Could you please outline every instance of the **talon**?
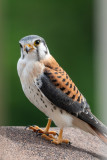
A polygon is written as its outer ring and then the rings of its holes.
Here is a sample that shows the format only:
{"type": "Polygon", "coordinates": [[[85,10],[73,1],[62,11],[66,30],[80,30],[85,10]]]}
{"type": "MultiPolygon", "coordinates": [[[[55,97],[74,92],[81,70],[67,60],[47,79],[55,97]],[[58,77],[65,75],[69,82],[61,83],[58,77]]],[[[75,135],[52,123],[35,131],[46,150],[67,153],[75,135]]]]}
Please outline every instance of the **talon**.
{"type": "Polygon", "coordinates": [[[37,125],[32,125],[34,127],[37,125]]]}
{"type": "Polygon", "coordinates": [[[69,141],[68,145],[69,145],[73,144],[69,141]]]}
{"type": "Polygon", "coordinates": [[[51,144],[53,140],[50,140],[51,144]]]}
{"type": "Polygon", "coordinates": [[[49,130],[51,123],[51,119],[49,119],[47,125],[45,129],[43,130],[37,126],[33,125],[34,126],[29,126],[29,129],[34,130],[32,131],[36,132],[37,136],[39,135],[43,135],[44,133],[47,137],[51,138],[55,138],[51,136],[53,135],[54,136],[58,134],[54,131],[49,131],[49,130]]]}
{"type": "Polygon", "coordinates": [[[44,133],[37,133],[36,136],[40,136],[44,133]]]}
{"type": "MultiPolygon", "coordinates": [[[[62,138],[63,129],[60,129],[60,130],[59,134],[54,131],[49,131],[49,130],[51,123],[51,119],[49,119],[47,125],[45,129],[43,130],[37,126],[33,125],[34,126],[29,126],[29,128],[30,129],[34,131],[35,133],[36,131],[36,136],[40,136],[39,135],[48,140],[52,143],[56,144],[60,144],[65,143],[70,145],[71,143],[69,140],[65,139],[62,138]],[[56,134],[58,136],[59,137],[55,138],[56,134]]],[[[26,127],[27,129],[28,127],[28,126],[26,127]]]]}
{"type": "Polygon", "coordinates": [[[39,129],[35,131],[37,133],[41,130],[39,129]]]}
{"type": "Polygon", "coordinates": [[[54,139],[52,139],[54,140],[50,142],[56,144],[60,144],[64,143],[69,144],[71,142],[69,140],[65,139],[62,138],[63,129],[60,129],[59,135],[58,138],[54,139]]]}
{"type": "Polygon", "coordinates": [[[31,125],[27,125],[25,128],[26,131],[30,126],[31,125]]]}
{"type": "Polygon", "coordinates": [[[26,130],[30,127],[28,127],[26,125],[25,130],[26,130]]]}

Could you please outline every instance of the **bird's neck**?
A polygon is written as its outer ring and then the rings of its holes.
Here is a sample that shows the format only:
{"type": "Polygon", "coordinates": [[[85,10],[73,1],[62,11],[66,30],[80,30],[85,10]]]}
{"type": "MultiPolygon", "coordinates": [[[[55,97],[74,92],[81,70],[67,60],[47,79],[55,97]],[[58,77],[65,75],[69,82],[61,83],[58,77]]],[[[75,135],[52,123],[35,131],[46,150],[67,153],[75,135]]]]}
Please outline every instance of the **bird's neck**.
{"type": "Polygon", "coordinates": [[[45,67],[48,67],[54,69],[57,67],[59,67],[59,65],[55,59],[50,55],[51,56],[47,59],[39,61],[45,65],[45,67]]]}

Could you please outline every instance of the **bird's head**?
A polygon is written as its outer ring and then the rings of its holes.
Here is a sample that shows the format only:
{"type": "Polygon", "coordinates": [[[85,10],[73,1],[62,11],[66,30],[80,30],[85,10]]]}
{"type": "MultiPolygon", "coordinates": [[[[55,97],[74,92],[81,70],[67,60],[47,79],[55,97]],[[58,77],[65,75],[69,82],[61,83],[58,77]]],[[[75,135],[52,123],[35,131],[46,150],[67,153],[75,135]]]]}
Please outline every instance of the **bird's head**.
{"type": "Polygon", "coordinates": [[[27,36],[21,39],[19,42],[21,50],[21,58],[24,59],[32,60],[37,61],[43,60],[47,58],[48,58],[48,57],[50,54],[47,46],[45,41],[42,37],[35,35],[31,35],[27,36]]]}

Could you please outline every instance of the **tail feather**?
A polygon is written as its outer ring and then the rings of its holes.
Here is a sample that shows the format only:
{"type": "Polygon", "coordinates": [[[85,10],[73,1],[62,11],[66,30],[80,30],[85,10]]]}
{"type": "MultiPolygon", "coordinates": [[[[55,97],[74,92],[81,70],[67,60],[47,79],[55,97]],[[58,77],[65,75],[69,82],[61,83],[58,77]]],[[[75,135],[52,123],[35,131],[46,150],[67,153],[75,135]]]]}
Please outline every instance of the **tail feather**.
{"type": "Polygon", "coordinates": [[[87,110],[87,112],[88,114],[84,113],[86,112],[83,112],[78,115],[78,119],[79,118],[84,121],[90,126],[92,134],[94,133],[96,135],[107,145],[107,127],[99,120],[94,116],[90,110],[87,110]]]}
{"type": "Polygon", "coordinates": [[[104,125],[102,130],[98,130],[98,129],[92,126],[91,127],[94,131],[95,133],[98,137],[99,138],[107,145],[107,133],[106,135],[103,131],[107,129],[104,125]]]}
{"type": "Polygon", "coordinates": [[[94,118],[95,122],[98,122],[93,124],[95,125],[91,124],[90,123],[90,127],[94,130],[95,133],[98,137],[99,138],[107,145],[107,127],[99,120],[91,113],[94,118]]]}

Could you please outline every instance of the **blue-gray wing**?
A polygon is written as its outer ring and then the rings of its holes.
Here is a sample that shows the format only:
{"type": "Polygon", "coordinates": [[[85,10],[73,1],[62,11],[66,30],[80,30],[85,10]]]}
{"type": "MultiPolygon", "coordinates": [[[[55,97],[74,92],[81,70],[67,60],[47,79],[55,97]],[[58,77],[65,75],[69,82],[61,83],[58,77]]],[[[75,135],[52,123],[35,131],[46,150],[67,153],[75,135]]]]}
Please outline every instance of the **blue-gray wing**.
{"type": "Polygon", "coordinates": [[[91,113],[88,103],[85,101],[80,103],[77,101],[75,101],[71,98],[66,95],[68,94],[63,93],[63,92],[60,88],[56,88],[56,87],[50,79],[47,73],[44,73],[41,78],[42,84],[42,86],[40,88],[41,92],[55,105],[59,108],[64,110],[70,114],[71,114],[84,121],[90,125],[94,128],[94,127],[98,129],[100,131],[102,131],[107,134],[107,131],[102,123],[91,113]]]}

